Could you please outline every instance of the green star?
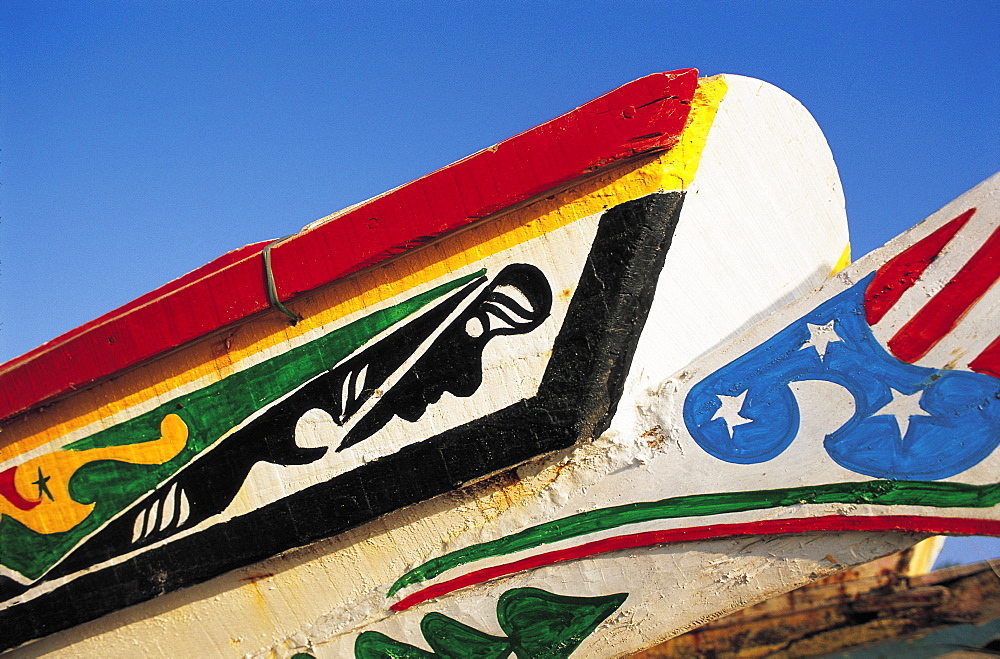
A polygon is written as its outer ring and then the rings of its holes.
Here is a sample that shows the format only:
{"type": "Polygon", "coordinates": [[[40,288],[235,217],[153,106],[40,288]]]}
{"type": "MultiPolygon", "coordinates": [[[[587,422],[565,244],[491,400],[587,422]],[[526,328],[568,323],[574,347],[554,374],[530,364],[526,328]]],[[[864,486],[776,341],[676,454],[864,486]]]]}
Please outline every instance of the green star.
{"type": "Polygon", "coordinates": [[[47,485],[47,481],[52,477],[48,476],[44,476],[40,467],[38,469],[38,480],[32,483],[33,485],[37,485],[39,490],[38,495],[40,499],[43,494],[47,495],[50,500],[55,500],[47,485]]]}

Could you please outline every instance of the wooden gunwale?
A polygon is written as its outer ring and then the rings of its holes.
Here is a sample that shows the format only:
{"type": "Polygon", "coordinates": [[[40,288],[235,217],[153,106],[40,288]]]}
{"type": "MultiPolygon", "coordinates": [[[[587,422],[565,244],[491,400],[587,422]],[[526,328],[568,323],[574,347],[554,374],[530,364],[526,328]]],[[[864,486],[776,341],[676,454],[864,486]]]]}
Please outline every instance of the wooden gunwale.
{"type": "MultiPolygon", "coordinates": [[[[627,84],[554,119],[323,221],[273,246],[271,254],[278,299],[282,302],[368,267],[578,179],[642,155],[674,147],[684,127],[699,80],[696,69],[653,74],[627,84]]],[[[238,248],[189,273],[0,366],[0,420],[7,419],[101,381],[114,374],[271,308],[266,292],[261,253],[271,240],[238,248]]]]}

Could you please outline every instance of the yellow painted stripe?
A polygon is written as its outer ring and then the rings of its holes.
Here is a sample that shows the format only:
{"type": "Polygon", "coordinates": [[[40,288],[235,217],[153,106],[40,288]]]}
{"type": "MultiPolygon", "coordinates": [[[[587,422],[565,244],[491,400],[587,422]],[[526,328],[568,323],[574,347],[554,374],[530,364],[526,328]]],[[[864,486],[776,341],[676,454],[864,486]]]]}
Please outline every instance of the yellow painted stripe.
{"type": "Polygon", "coordinates": [[[699,80],[699,85],[694,96],[688,121],[677,145],[661,157],[663,172],[663,190],[678,190],[687,189],[693,181],[713,122],[720,103],[727,90],[727,85],[722,75],[699,80]]]}
{"type": "Polygon", "coordinates": [[[844,250],[832,270],[829,276],[833,276],[851,264],[851,245],[848,241],[844,250]]]}

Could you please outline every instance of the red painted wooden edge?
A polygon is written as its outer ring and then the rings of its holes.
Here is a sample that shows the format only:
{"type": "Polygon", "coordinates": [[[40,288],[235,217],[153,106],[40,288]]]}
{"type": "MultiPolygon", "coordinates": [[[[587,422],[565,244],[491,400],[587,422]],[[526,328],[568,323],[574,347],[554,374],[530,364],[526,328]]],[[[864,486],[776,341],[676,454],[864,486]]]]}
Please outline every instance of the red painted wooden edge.
{"type": "Polygon", "coordinates": [[[1000,522],[992,520],[916,516],[911,515],[890,515],[881,517],[831,516],[751,522],[652,531],[603,539],[565,549],[546,552],[508,563],[480,569],[421,589],[390,606],[393,611],[400,612],[430,599],[441,597],[457,590],[532,569],[620,550],[746,535],[777,535],[814,532],[903,532],[960,535],[1000,535],[1000,522]]]}
{"type": "MultiPolygon", "coordinates": [[[[653,74],[622,86],[570,112],[376,198],[335,219],[304,231],[271,249],[272,269],[282,301],[374,264],[558,186],[634,156],[673,147],[683,129],[697,85],[696,69],[653,74]]],[[[268,308],[261,253],[267,241],[237,249],[194,271],[0,366],[0,421],[71,392],[268,308]]]]}

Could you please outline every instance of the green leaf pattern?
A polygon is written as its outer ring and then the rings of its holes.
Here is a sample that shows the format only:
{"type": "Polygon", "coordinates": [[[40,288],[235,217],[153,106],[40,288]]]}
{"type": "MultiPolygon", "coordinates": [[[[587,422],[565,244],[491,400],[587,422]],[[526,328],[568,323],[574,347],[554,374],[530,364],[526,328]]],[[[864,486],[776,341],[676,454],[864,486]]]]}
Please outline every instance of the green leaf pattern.
{"type": "Polygon", "coordinates": [[[499,599],[497,606],[497,620],[506,637],[492,636],[437,612],[428,613],[421,621],[421,633],[433,652],[397,641],[379,632],[371,631],[361,633],[355,644],[355,659],[424,659],[430,657],[450,659],[506,659],[513,654],[517,659],[565,659],[608,617],[623,604],[628,595],[624,593],[595,597],[574,597],[558,595],[536,588],[517,588],[505,592],[499,599]]]}

